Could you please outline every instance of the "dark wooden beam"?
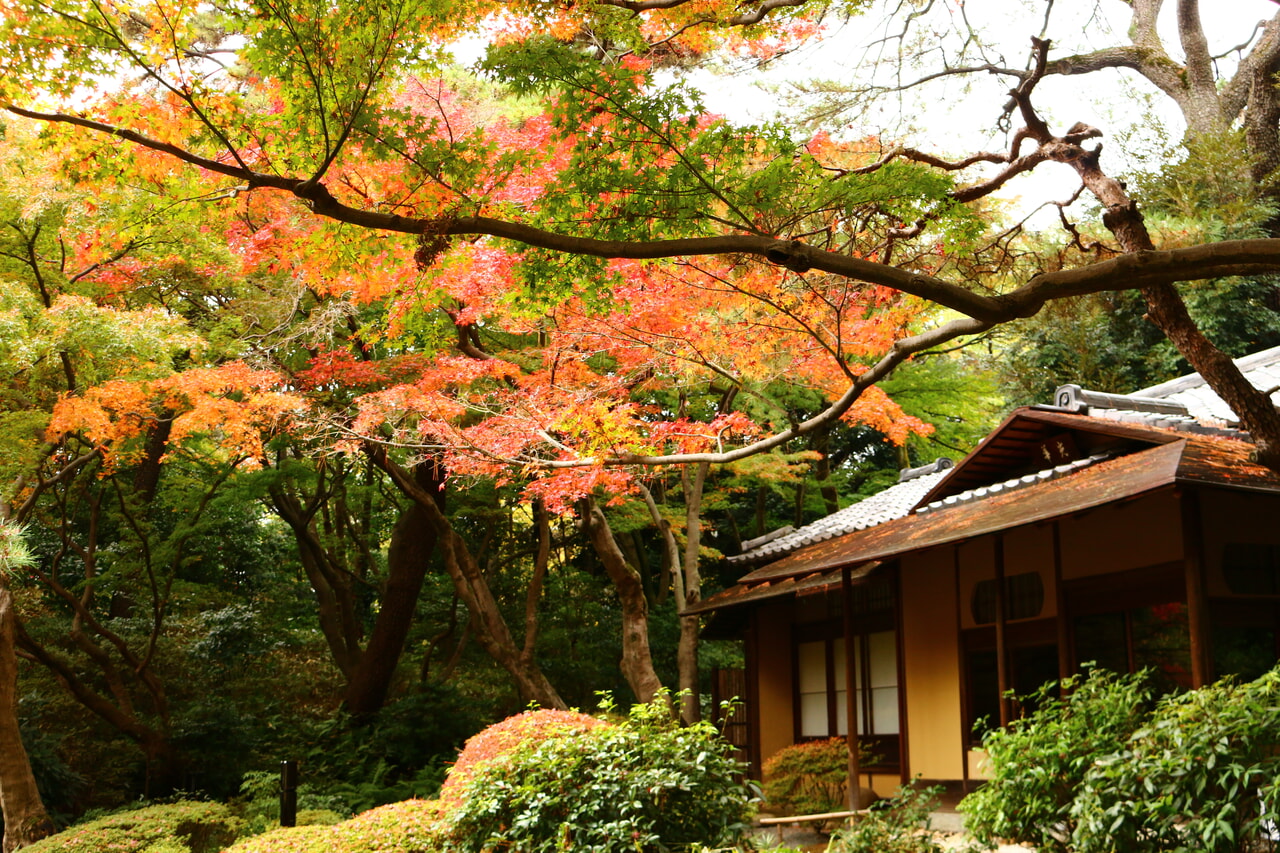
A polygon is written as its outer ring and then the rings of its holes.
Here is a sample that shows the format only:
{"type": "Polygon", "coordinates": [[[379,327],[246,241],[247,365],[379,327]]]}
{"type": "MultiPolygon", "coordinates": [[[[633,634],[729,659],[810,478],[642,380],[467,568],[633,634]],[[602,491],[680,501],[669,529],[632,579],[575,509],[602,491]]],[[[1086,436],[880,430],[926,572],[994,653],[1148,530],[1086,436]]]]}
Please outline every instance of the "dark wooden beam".
{"type": "Polygon", "coordinates": [[[1182,528],[1192,680],[1192,688],[1200,688],[1212,682],[1213,672],[1209,612],[1205,583],[1204,546],[1201,525],[1201,518],[1198,494],[1190,489],[1180,492],[1180,501],[1182,528]]]}
{"type": "Polygon", "coordinates": [[[856,812],[864,807],[861,796],[856,691],[856,661],[854,647],[854,600],[850,567],[846,565],[842,570],[842,593],[846,681],[847,742],[848,752],[848,808],[856,812]]]}

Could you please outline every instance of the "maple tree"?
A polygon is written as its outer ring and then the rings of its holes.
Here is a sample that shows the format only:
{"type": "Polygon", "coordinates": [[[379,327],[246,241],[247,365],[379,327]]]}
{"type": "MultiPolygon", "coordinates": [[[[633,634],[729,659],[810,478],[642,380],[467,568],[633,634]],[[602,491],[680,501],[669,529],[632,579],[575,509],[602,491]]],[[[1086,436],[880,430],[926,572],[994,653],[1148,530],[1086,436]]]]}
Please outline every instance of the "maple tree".
{"type": "MultiPolygon", "coordinates": [[[[884,286],[948,307],[966,317],[904,339],[816,421],[724,452],[701,451],[699,458],[721,462],[776,446],[835,417],[911,352],[1036,311],[1049,298],[1143,285],[1152,296],[1152,314],[1201,372],[1213,377],[1259,439],[1260,457],[1269,458],[1274,417],[1190,329],[1166,287],[1172,281],[1273,268],[1275,247],[1264,241],[1227,241],[1154,253],[1119,185],[1102,173],[1082,143],[1099,134],[1091,127],[1054,135],[1030,106],[1034,86],[1050,68],[1044,42],[1036,70],[1021,75],[1016,102],[1025,124],[1010,152],[975,158],[1007,165],[995,178],[961,188],[922,176],[962,165],[904,148],[863,167],[843,168],[801,151],[787,135],[697,121],[698,101],[678,86],[655,90],[646,72],[655,45],[676,56],[739,43],[765,46],[794,34],[786,26],[816,19],[824,4],[762,4],[746,16],[702,4],[573,4],[551,16],[550,37],[529,36],[517,7],[506,45],[492,50],[485,69],[523,95],[548,97],[547,144],[537,149],[504,148],[480,128],[452,124],[446,111],[413,110],[406,74],[430,69],[440,39],[482,22],[488,6],[443,11],[427,3],[389,3],[373,23],[340,4],[310,15],[300,7],[230,8],[216,21],[198,6],[141,4],[123,17],[104,8],[11,3],[5,8],[10,44],[4,98],[11,113],[111,135],[127,144],[152,171],[195,165],[222,192],[281,190],[301,200],[316,216],[372,231],[416,235],[426,261],[441,255],[453,235],[485,235],[526,245],[518,268],[526,296],[604,275],[597,258],[646,259],[734,254],[755,257],[798,273],[822,272],[884,286]],[[903,242],[929,227],[939,235],[956,209],[1048,159],[1072,163],[1106,207],[1128,257],[1047,272],[991,297],[900,256],[892,263],[859,255],[839,227],[852,200],[877,199],[889,225],[880,242],[903,242]],[[109,73],[135,75],[154,93],[117,91],[90,112],[46,112],[20,103],[28,88],[64,95],[109,73]],[[242,41],[235,66],[217,64],[218,33],[235,33],[242,41]],[[550,170],[557,178],[532,196],[518,177],[550,170]],[[570,34],[592,44],[595,52],[555,40],[570,34]],[[81,45],[72,57],[60,55],[61,44],[81,45]],[[773,26],[763,37],[750,28],[761,23],[773,26]],[[926,164],[912,171],[903,160],[926,164]]],[[[654,454],[625,452],[583,457],[576,465],[652,463],[654,454]]],[[[685,453],[664,461],[691,462],[685,453]]]]}
{"type": "Polygon", "coordinates": [[[1037,83],[1053,70],[1047,41],[1035,42],[1031,70],[1018,73],[1009,114],[1023,123],[1008,150],[952,161],[917,149],[733,124],[707,115],[697,94],[679,82],[661,86],[655,73],[713,52],[774,53],[813,33],[821,16],[855,7],[814,2],[706,3],[439,4],[434,2],[197,4],[4,1],[0,100],[11,115],[46,125],[73,177],[143,186],[157,198],[200,200],[179,208],[224,240],[246,270],[307,303],[305,322],[286,321],[243,350],[255,367],[220,365],[170,378],[82,388],[59,404],[54,423],[88,438],[104,458],[141,439],[139,411],[160,401],[224,420],[220,448],[271,465],[256,436],[288,414],[318,446],[365,454],[407,498],[433,537],[481,643],[533,700],[560,705],[528,639],[518,644],[472,551],[439,505],[441,481],[424,488],[413,470],[425,458],[454,478],[519,478],[550,511],[577,511],[624,604],[630,681],[641,699],[658,689],[645,641],[646,596],[598,504],[639,490],[638,472],[654,466],[685,466],[685,553],[670,536],[664,550],[685,603],[698,595],[699,492],[709,464],[729,464],[827,435],[841,419],[872,424],[897,441],[925,426],[902,414],[876,385],[912,355],[1035,313],[1050,299],[1141,287],[1153,318],[1244,419],[1268,465],[1280,454],[1280,418],[1193,326],[1171,284],[1202,277],[1276,270],[1280,251],[1274,240],[1231,240],[1157,251],[1124,187],[1102,171],[1092,126],[1054,133],[1031,104],[1037,83]],[[1010,261],[1013,235],[988,236],[981,200],[1019,175],[1051,160],[1070,164],[1103,206],[1122,253],[1094,263],[1072,255],[1024,273],[1010,261]],[[477,31],[494,40],[481,70],[518,101],[496,110],[442,75],[444,41],[477,31]],[[779,384],[812,390],[829,404],[797,422],[770,402],[779,384]],[[953,177],[975,163],[995,164],[997,174],[964,185],[953,177]],[[193,399],[170,388],[203,382],[193,399]],[[993,269],[1010,283],[993,292],[993,269]],[[241,385],[216,384],[233,371],[241,385]]]}

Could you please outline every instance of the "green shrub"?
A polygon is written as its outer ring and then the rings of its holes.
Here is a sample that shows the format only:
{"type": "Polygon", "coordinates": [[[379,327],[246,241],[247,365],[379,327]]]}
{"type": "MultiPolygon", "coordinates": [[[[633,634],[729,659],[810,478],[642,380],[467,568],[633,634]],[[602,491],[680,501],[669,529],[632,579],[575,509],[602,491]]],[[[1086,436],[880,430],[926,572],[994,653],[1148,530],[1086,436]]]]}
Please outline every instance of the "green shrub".
{"type": "Polygon", "coordinates": [[[607,725],[606,721],[580,712],[539,709],[521,713],[486,728],[466,741],[439,792],[440,801],[448,805],[455,805],[461,800],[468,783],[478,769],[491,762],[504,758],[517,749],[547,740],[607,725]]]}
{"type": "Polygon", "coordinates": [[[904,785],[891,797],[872,806],[867,814],[854,818],[849,824],[833,834],[827,853],[937,853],[942,849],[928,828],[929,815],[935,806],[941,791],[941,787],[919,788],[904,785]]]}
{"type": "Polygon", "coordinates": [[[326,809],[299,809],[296,815],[296,826],[332,826],[343,822],[346,818],[342,815],[334,811],[326,809]]]}
{"type": "Polygon", "coordinates": [[[100,853],[104,851],[128,851],[132,853],[216,853],[232,842],[241,832],[243,823],[227,806],[208,802],[183,801],[171,804],[151,806],[114,814],[71,827],[24,849],[33,853],[100,853]]]}
{"type": "Polygon", "coordinates": [[[1276,821],[1280,798],[1280,671],[1275,669],[1252,682],[1241,684],[1226,679],[1203,689],[1163,698],[1145,726],[1134,732],[1122,749],[1093,763],[1071,811],[1074,820],[1073,847],[1082,853],[1194,850],[1221,853],[1264,848],[1259,837],[1263,821],[1276,821]]]}
{"type": "Polygon", "coordinates": [[[634,707],[626,721],[565,732],[537,743],[516,747],[500,759],[477,764],[458,805],[448,818],[448,849],[464,851],[498,850],[525,853],[570,850],[615,851],[657,851],[729,844],[744,834],[751,796],[738,777],[741,767],[709,722],[682,728],[671,719],[664,700],[634,707]]]}
{"type": "Polygon", "coordinates": [[[438,833],[439,807],[435,801],[410,800],[376,808],[344,822],[328,826],[317,825],[280,828],[242,841],[227,849],[226,853],[366,853],[371,850],[380,853],[428,853],[440,850],[438,833]]]}
{"type": "Polygon", "coordinates": [[[1087,774],[1097,761],[1122,749],[1132,734],[1145,723],[1152,704],[1152,689],[1144,676],[1119,676],[1104,670],[1091,670],[1083,676],[1066,680],[1067,698],[1059,698],[1057,684],[1048,684],[1030,698],[1034,712],[1002,729],[991,730],[982,741],[988,757],[989,782],[960,802],[967,830],[983,843],[992,844],[1000,838],[1048,849],[1064,849],[1074,826],[1072,808],[1087,774]]]}
{"type": "Polygon", "coordinates": [[[1226,679],[1203,689],[1152,700],[1152,690],[1141,676],[1116,676],[1101,671],[1067,683],[1072,692],[1062,701],[1044,690],[1036,697],[1040,708],[1033,714],[985,738],[992,780],[961,803],[969,832],[986,844],[1000,838],[1030,843],[1042,849],[1069,849],[1083,853],[1149,853],[1190,850],[1225,853],[1266,848],[1269,840],[1261,838],[1264,822],[1276,822],[1280,802],[1280,668],[1246,684],[1226,679]]]}
{"type": "MultiPolygon", "coordinates": [[[[783,748],[764,762],[762,769],[764,798],[769,808],[788,814],[818,814],[842,810],[846,807],[849,753],[846,739],[841,736],[828,739],[803,742],[783,748]]],[[[865,765],[873,763],[874,757],[860,745],[860,762],[865,765]]]]}

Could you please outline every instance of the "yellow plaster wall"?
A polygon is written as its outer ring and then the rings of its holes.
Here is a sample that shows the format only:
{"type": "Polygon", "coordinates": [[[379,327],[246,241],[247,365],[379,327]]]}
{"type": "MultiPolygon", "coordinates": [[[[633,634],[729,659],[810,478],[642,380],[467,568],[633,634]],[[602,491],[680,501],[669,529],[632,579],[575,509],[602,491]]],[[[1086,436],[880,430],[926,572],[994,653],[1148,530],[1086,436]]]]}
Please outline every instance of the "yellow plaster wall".
{"type": "Polygon", "coordinates": [[[1182,560],[1183,548],[1179,505],[1171,491],[1096,509],[1061,521],[1063,576],[1067,580],[1107,573],[1118,572],[1182,560]],[[1105,542],[1107,547],[1099,547],[1098,542],[1105,542]]]}
{"type": "Polygon", "coordinates": [[[1044,590],[1044,604],[1038,616],[1026,618],[1048,618],[1056,615],[1056,589],[1054,576],[1053,529],[1049,523],[1018,528],[1007,532],[1005,536],[1005,576],[1035,571],[1039,574],[1044,590]]]}
{"type": "Polygon", "coordinates": [[[959,659],[957,635],[955,584],[951,549],[937,549],[923,554],[908,556],[902,562],[902,641],[906,678],[908,777],[921,776],[926,779],[963,779],[963,759],[959,659]]]}
{"type": "MultiPolygon", "coordinates": [[[[1052,527],[1046,524],[1016,528],[1005,533],[1005,576],[1031,572],[1039,573],[1044,590],[1044,604],[1039,614],[1010,622],[1052,617],[1056,614],[1056,591],[1053,566],[1053,538],[1052,527]]],[[[964,629],[979,627],[974,620],[970,604],[976,583],[995,578],[995,536],[986,536],[960,546],[960,570],[961,624],[964,629]]]]}
{"type": "Polygon", "coordinates": [[[761,762],[782,748],[791,745],[794,739],[792,670],[791,613],[789,601],[782,605],[770,605],[760,608],[759,625],[765,626],[757,642],[758,664],[758,712],[761,762]]]}
{"type": "Polygon", "coordinates": [[[989,769],[987,763],[988,755],[986,751],[981,749],[970,749],[967,753],[966,757],[969,768],[969,778],[976,781],[990,779],[989,769]]]}
{"type": "Polygon", "coordinates": [[[899,774],[871,774],[869,778],[865,774],[862,778],[862,782],[865,786],[870,780],[870,787],[879,797],[888,798],[898,791],[901,783],[899,774]]]}
{"type": "Polygon", "coordinates": [[[959,569],[960,593],[962,605],[960,609],[962,624],[965,628],[974,627],[970,604],[974,588],[978,583],[995,577],[995,558],[994,537],[983,538],[959,545],[959,569]]]}

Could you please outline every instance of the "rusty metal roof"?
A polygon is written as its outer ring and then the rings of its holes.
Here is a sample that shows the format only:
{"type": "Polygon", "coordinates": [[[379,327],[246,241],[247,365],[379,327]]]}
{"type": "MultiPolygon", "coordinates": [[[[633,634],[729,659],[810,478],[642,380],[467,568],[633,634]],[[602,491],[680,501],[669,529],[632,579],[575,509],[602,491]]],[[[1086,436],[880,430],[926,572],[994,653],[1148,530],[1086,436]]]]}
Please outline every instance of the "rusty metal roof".
{"type": "Polygon", "coordinates": [[[1092,508],[1184,484],[1280,492],[1280,475],[1250,461],[1251,443],[1207,436],[1188,436],[1076,415],[1020,409],[944,482],[943,489],[956,489],[953,480],[968,468],[982,471],[995,470],[987,461],[972,462],[993,448],[1015,468],[1029,461],[1044,437],[1067,432],[1081,449],[1105,449],[1117,455],[1056,479],[1038,482],[1021,489],[990,494],[980,499],[909,516],[801,549],[742,578],[738,587],[721,594],[747,595],[758,584],[774,585],[789,578],[803,578],[832,572],[846,565],[859,566],[1028,524],[1064,517],[1092,508]]]}
{"type": "Polygon", "coordinates": [[[921,506],[1012,478],[1037,473],[1063,463],[1096,455],[1119,455],[1142,447],[1178,441],[1182,436],[1171,432],[1104,419],[1090,418],[1057,410],[1032,407],[1016,410],[971,453],[959,463],[951,474],[920,501],[921,506]]]}
{"type": "MultiPolygon", "coordinates": [[[[787,577],[775,582],[767,581],[749,585],[739,584],[722,591],[686,609],[681,615],[692,615],[747,604],[757,603],[784,596],[826,593],[837,589],[841,586],[841,568],[828,571],[823,571],[800,577],[787,577]]],[[[858,581],[874,572],[881,563],[872,563],[857,567],[851,573],[851,580],[858,581]]]]}

